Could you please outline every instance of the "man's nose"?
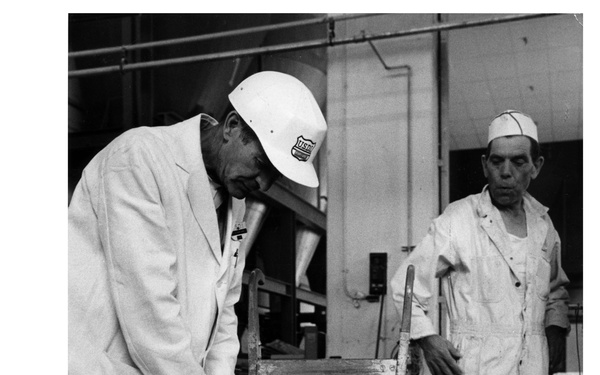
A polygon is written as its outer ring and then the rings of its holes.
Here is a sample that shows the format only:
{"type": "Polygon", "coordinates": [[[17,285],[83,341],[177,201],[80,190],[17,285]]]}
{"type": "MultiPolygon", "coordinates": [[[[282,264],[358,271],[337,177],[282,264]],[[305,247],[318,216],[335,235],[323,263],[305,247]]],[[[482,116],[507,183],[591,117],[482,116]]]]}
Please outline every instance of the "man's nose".
{"type": "Polygon", "coordinates": [[[500,173],[502,177],[508,177],[512,176],[512,172],[511,168],[510,163],[509,161],[506,161],[502,163],[500,167],[500,173]]]}
{"type": "Polygon", "coordinates": [[[256,180],[259,186],[259,190],[262,191],[267,191],[277,179],[279,175],[276,171],[263,171],[257,176],[256,180]]]}

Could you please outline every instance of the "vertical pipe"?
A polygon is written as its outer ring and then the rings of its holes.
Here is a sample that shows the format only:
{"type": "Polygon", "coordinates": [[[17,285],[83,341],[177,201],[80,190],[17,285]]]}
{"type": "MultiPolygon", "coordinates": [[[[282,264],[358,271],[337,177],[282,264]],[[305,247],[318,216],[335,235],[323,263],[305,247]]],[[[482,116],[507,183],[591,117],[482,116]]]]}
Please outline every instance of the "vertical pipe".
{"type": "MultiPolygon", "coordinates": [[[[135,92],[134,85],[134,72],[127,72],[122,74],[121,84],[122,102],[122,129],[129,129],[135,126],[134,121],[135,92]]],[[[121,22],[121,26],[122,40],[123,44],[131,44],[135,37],[134,33],[135,27],[135,17],[124,17],[121,22]]],[[[124,66],[127,64],[129,59],[132,59],[134,55],[124,50],[122,51],[121,60],[124,66]]]]}
{"type": "Polygon", "coordinates": [[[409,65],[406,68],[408,72],[407,75],[407,241],[408,251],[410,252],[412,248],[412,197],[413,193],[412,188],[412,176],[413,172],[412,159],[412,134],[411,129],[412,125],[411,120],[411,83],[412,71],[409,65]]]}
{"type": "MultiPolygon", "coordinates": [[[[448,157],[447,122],[449,110],[449,96],[448,43],[448,31],[439,31],[437,34],[437,66],[438,88],[438,212],[440,215],[449,202],[449,192],[448,169],[449,162],[448,157]]],[[[448,327],[448,323],[446,305],[443,301],[437,303],[438,309],[438,328],[439,332],[442,337],[447,337],[448,327]]],[[[447,17],[442,14],[437,14],[437,22],[441,23],[445,21],[447,17]]],[[[442,283],[441,278],[438,284],[438,290],[437,295],[441,298],[442,283]]]]}

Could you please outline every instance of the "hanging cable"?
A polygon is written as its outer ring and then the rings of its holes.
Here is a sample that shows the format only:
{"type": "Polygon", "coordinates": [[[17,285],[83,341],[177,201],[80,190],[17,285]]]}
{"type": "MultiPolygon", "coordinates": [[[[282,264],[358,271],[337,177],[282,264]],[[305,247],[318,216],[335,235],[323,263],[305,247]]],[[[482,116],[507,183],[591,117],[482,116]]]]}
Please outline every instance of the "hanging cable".
{"type": "Polygon", "coordinates": [[[383,312],[384,301],[384,297],[383,293],[380,297],[380,306],[379,319],[377,333],[376,348],[375,355],[375,359],[379,358],[378,357],[380,338],[381,329],[383,312]]]}

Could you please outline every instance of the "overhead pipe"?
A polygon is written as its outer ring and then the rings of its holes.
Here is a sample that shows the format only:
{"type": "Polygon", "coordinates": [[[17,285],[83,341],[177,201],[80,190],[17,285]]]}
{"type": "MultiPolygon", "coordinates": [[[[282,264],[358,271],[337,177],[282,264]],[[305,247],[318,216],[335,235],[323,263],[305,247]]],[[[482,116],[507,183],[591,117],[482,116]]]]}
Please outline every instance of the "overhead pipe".
{"type": "MultiPolygon", "coordinates": [[[[391,32],[369,35],[364,34],[335,41],[332,31],[327,39],[322,39],[304,42],[293,43],[239,50],[192,56],[128,64],[123,59],[120,65],[69,71],[68,78],[73,78],[115,72],[123,73],[134,70],[203,62],[221,60],[272,53],[277,53],[330,46],[335,46],[356,43],[361,43],[369,41],[402,37],[427,33],[474,27],[552,16],[557,14],[528,14],[514,16],[498,17],[476,21],[466,21],[411,29],[403,31],[391,32]]],[[[124,47],[118,47],[124,52],[124,47]]]]}
{"type": "Polygon", "coordinates": [[[368,17],[376,16],[381,14],[366,13],[368,14],[349,14],[334,16],[328,16],[322,17],[276,24],[245,28],[201,35],[141,43],[132,44],[113,47],[108,47],[72,52],[68,54],[68,58],[77,57],[94,56],[113,53],[121,53],[124,51],[129,51],[150,48],[170,46],[181,44],[204,41],[253,33],[265,32],[297,27],[307,26],[368,17]]]}

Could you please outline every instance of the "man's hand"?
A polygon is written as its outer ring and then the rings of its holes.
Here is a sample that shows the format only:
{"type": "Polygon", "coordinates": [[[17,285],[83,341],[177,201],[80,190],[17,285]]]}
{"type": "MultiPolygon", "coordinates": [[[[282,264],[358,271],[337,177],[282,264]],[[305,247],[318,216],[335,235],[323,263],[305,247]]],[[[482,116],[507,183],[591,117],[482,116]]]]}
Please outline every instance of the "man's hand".
{"type": "Polygon", "coordinates": [[[416,341],[423,351],[424,357],[432,375],[460,375],[464,374],[457,364],[457,360],[462,357],[458,350],[447,340],[438,335],[430,335],[417,340],[416,341]]]}
{"type": "Polygon", "coordinates": [[[567,331],[566,329],[561,327],[555,326],[548,326],[545,330],[549,348],[550,369],[550,373],[561,372],[565,370],[564,358],[565,352],[565,338],[567,331]]]}

